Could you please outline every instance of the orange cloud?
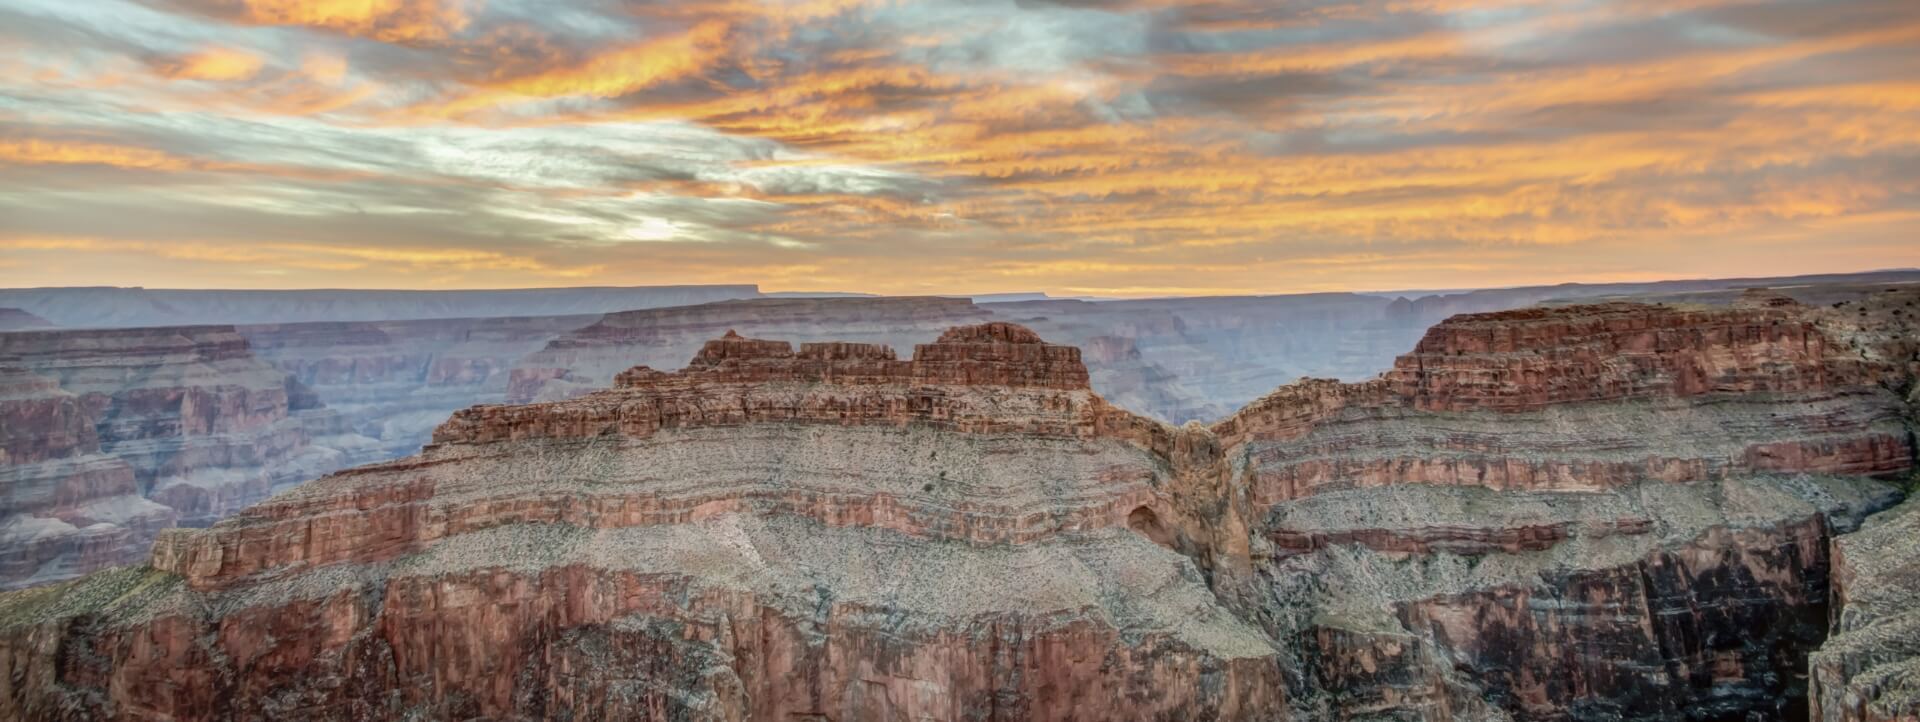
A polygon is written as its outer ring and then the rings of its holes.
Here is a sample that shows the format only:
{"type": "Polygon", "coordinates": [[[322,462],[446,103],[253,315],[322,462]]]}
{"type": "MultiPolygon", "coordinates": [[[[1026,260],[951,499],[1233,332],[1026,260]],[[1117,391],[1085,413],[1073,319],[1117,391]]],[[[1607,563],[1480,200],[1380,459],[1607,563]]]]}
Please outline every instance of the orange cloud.
{"type": "Polygon", "coordinates": [[[221,47],[211,47],[161,64],[156,70],[168,78],[219,81],[237,81],[252,78],[260,71],[264,63],[259,56],[245,50],[221,47]]]}
{"type": "MultiPolygon", "coordinates": [[[[502,204],[502,214],[554,229],[546,252],[511,256],[283,243],[257,252],[280,267],[325,272],[416,265],[441,272],[545,275],[657,281],[593,259],[616,251],[623,216],[659,218],[673,232],[647,241],[685,280],[779,280],[898,291],[1053,286],[1121,293],[1314,286],[1369,273],[1367,286],[1450,284],[1419,279],[1421,270],[1478,283],[1646,272],[1596,261],[1661,252],[1678,239],[1728,255],[1747,237],[1801,237],[1915,203],[1920,185],[1899,176],[1920,152],[1920,88],[1900,72],[1920,58],[1920,23],[1896,13],[1789,29],[1791,12],[1750,17],[1743,0],[1628,1],[1575,8],[1542,0],[1508,0],[1495,13],[1467,0],[1359,0],[1295,7],[1236,0],[1027,3],[983,19],[952,3],[927,13],[935,22],[897,29],[885,24],[926,9],[876,0],[712,0],[631,4],[579,38],[517,16],[489,24],[480,2],[224,0],[212,13],[246,23],[304,26],[328,33],[288,33],[299,68],[213,47],[179,59],[166,75],[219,83],[157,83],[143,65],[81,69],[0,58],[18,80],[48,94],[111,91],[151,109],[234,116],[283,113],[328,126],[327,147],[350,172],[201,160],[112,142],[0,141],[0,163],[210,171],[196,182],[256,184],[270,192],[281,178],[378,179],[432,213],[443,197],[502,204]],[[637,121],[674,121],[717,132],[626,146],[619,158],[580,151],[594,140],[650,132],[637,121]],[[555,147],[554,156],[524,161],[530,180],[518,185],[508,161],[455,146],[499,141],[502,159],[531,147],[555,147]],[[1658,35],[1629,50],[1608,44],[1651,23],[1702,32],[1658,35]],[[1084,36],[1057,23],[1113,20],[1114,38],[1084,36]],[[938,259],[940,278],[915,280],[928,256],[938,259]],[[391,161],[412,151],[430,162],[417,169],[391,161]],[[120,85],[71,81],[91,69],[120,85]],[[1026,13],[1057,13],[1049,22],[1021,24],[1026,13]],[[377,41],[409,47],[361,55],[377,41]]],[[[238,252],[203,244],[142,252],[181,261],[238,252]]],[[[368,207],[358,188],[328,188],[322,207],[368,207]]]]}
{"type": "Polygon", "coordinates": [[[133,169],[184,170],[194,166],[189,160],[152,149],[87,142],[59,142],[30,139],[26,140],[0,140],[0,162],[27,165],[59,164],[64,165],[102,165],[133,169]]]}
{"type": "Polygon", "coordinates": [[[470,20],[465,0],[201,0],[201,6],[214,14],[250,24],[305,26],[388,42],[416,42],[441,40],[465,27],[470,20]]]}
{"type": "Polygon", "coordinates": [[[577,96],[613,97],[695,74],[726,51],[730,25],[718,22],[704,22],[683,33],[646,42],[595,57],[581,66],[564,68],[528,77],[512,79],[495,85],[497,89],[515,94],[539,97],[577,96]]]}

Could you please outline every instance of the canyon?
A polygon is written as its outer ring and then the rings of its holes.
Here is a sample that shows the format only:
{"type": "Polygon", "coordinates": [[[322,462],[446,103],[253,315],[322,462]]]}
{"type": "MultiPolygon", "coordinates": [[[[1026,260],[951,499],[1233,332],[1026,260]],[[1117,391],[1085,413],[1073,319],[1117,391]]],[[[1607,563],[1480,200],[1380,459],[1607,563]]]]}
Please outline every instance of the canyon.
{"type": "MultiPolygon", "coordinates": [[[[486,377],[505,399],[452,412],[418,454],[327,474],[202,528],[157,529],[146,561],[0,597],[0,717],[27,720],[84,719],[1316,720],[1333,719],[1909,720],[1914,716],[1915,512],[1892,483],[1914,471],[1912,290],[1876,290],[1816,307],[1775,292],[1741,292],[1716,305],[1607,301],[1459,313],[1424,331],[1414,300],[1399,305],[1416,340],[1370,378],[1292,380],[1206,425],[1189,419],[1272,372],[1198,358],[1161,339],[1206,337],[1224,359],[1251,358],[1288,342],[1251,340],[1220,299],[1162,313],[1066,301],[762,299],[612,315],[560,332],[558,323],[498,330],[501,347],[540,346],[517,363],[454,363],[446,378],[486,377]],[[1166,404],[1148,416],[1103,396],[1103,383],[1166,404]],[[803,322],[829,306],[855,317],[840,335],[803,322]],[[734,329],[736,307],[760,320],[734,329]]],[[[249,430],[273,426],[315,380],[359,363],[325,360],[335,341],[299,341],[301,329],[256,329],[262,383],[249,430]]],[[[83,392],[37,371],[7,382],[19,418],[66,419],[61,444],[7,448],[33,465],[105,456],[83,392]]],[[[1380,343],[1405,329],[1381,319],[1380,343]]]]}

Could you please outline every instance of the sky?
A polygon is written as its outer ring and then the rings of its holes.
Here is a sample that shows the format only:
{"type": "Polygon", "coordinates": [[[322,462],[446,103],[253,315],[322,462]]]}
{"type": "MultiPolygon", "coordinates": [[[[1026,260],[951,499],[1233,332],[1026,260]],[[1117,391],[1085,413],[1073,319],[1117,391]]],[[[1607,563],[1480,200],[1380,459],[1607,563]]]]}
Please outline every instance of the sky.
{"type": "Polygon", "coordinates": [[[765,290],[1134,296],[1465,287],[1787,274],[1920,266],[1920,4],[1910,0],[1767,1],[1713,0],[936,0],[928,2],[837,0],[0,0],[0,286],[107,285],[189,288],[473,288],[757,282],[765,290]]]}

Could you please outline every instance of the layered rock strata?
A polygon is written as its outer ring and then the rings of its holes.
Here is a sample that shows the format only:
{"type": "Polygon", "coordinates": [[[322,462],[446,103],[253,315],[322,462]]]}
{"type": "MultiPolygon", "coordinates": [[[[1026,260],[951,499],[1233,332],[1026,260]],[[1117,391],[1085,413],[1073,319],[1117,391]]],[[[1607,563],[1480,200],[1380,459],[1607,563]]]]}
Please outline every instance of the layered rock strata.
{"type": "Polygon", "coordinates": [[[328,475],[205,529],[164,531],[148,564],[0,598],[0,716],[23,719],[573,719],[856,720],[1789,719],[1804,713],[1806,657],[1825,633],[1834,563],[1828,541],[1897,496],[1872,477],[1907,473],[1913,457],[1898,398],[1797,308],[1688,309],[1614,304],[1463,318],[1438,327],[1381,379],[1356,384],[1316,381],[1286,387],[1214,427],[1174,427],[1120,410],[1093,393],[1081,353],[1006,322],[957,327],[904,355],[884,344],[768,341],[722,333],[676,373],[633,367],[605,390],[550,404],[475,407],[453,415],[419,456],[328,475]]]}
{"type": "Polygon", "coordinates": [[[177,524],[204,525],[267,496],[276,488],[306,480],[356,460],[350,451],[363,445],[355,436],[325,433],[332,419],[285,377],[250,354],[246,341],[229,326],[0,333],[0,440],[5,446],[0,470],[0,585],[10,588],[71,577],[101,567],[140,559],[159,529],[177,524]]]}
{"type": "MultiPolygon", "coordinates": [[[[1898,508],[1873,517],[1860,532],[1838,538],[1834,545],[1834,581],[1830,630],[1831,636],[1812,657],[1811,719],[1821,722],[1910,722],[1920,718],[1920,500],[1910,498],[1898,508]]],[[[1878,379],[1883,386],[1908,398],[1910,426],[1920,391],[1920,286],[1874,287],[1871,293],[1834,303],[1822,312],[1822,326],[1833,330],[1879,370],[1878,379]]]]}
{"type": "Polygon", "coordinates": [[[1839,537],[1834,546],[1834,581],[1831,635],[1812,657],[1811,719],[1820,722],[1904,722],[1920,718],[1920,501],[1910,500],[1894,510],[1873,517],[1860,532],[1839,537]]]}
{"type": "Polygon", "coordinates": [[[8,600],[7,620],[67,618],[92,604],[133,604],[150,613],[130,627],[116,618],[87,643],[109,659],[98,680],[124,693],[52,692],[77,679],[23,637],[0,656],[24,684],[0,711],[29,719],[62,707],[100,716],[491,717],[887,719],[1258,716],[1282,689],[1265,637],[1217,603],[1191,561],[1127,527],[1148,524],[1162,487],[1174,485],[1169,430],[1107,406],[1090,392],[1077,349],[1046,344],[1020,327],[988,325],[955,329],[902,361],[888,348],[864,344],[790,344],[728,337],[709,343],[684,372],[629,371],[612,390],[553,405],[473,408],[448,421],[422,456],[325,477],[204,530],[169,533],[148,566],[8,600]],[[193,672],[202,648],[216,650],[224,671],[193,672]],[[182,680],[161,688],[132,681],[158,674],[182,680]]]}

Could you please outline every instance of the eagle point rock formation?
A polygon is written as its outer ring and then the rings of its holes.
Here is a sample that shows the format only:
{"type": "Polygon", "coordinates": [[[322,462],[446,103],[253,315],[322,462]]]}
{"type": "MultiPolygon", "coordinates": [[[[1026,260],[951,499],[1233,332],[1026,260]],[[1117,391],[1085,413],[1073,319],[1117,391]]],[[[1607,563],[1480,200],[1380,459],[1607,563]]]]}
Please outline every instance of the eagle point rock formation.
{"type": "Polygon", "coordinates": [[[1853,560],[1870,539],[1834,557],[1832,539],[1899,498],[1880,478],[1907,474],[1914,458],[1906,401],[1885,382],[1889,371],[1798,305],[1759,303],[1714,309],[1612,303],[1461,316],[1440,325],[1380,378],[1360,383],[1308,380],[1283,387],[1213,426],[1170,426],[1112,406],[1092,392],[1080,352],[1004,321],[953,328],[903,359],[889,345],[763,341],[731,333],[707,343],[682,371],[625,370],[609,389],[546,404],[477,406],[453,414],[418,456],[339,472],[279,494],[205,529],[161,530],[148,563],[0,597],[0,718],[25,720],[424,719],[898,720],[1803,719],[1811,701],[1827,719],[1911,719],[1859,698],[1890,687],[1856,679],[1878,659],[1815,650],[1853,599],[1833,582],[1858,577],[1891,584],[1853,560]]]}

